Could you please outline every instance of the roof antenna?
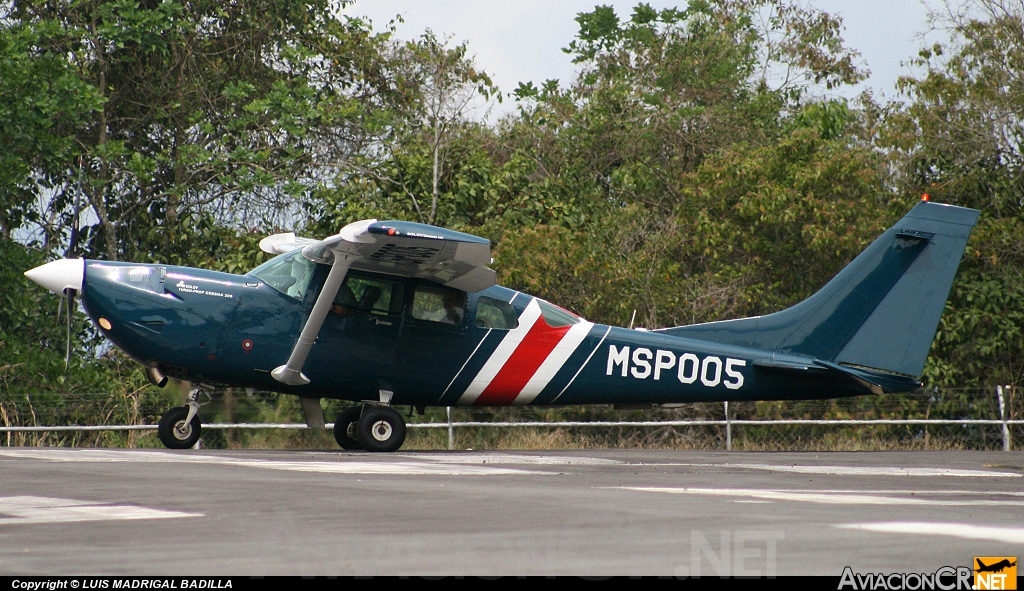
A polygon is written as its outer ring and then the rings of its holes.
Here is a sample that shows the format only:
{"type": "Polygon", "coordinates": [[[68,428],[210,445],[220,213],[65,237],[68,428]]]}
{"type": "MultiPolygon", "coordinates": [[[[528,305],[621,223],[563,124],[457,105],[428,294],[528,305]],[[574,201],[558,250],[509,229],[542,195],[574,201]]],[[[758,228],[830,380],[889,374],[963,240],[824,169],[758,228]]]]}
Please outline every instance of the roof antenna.
{"type": "Polygon", "coordinates": [[[636,313],[636,309],[634,309],[629,325],[629,329],[632,329],[634,324],[636,313]]]}

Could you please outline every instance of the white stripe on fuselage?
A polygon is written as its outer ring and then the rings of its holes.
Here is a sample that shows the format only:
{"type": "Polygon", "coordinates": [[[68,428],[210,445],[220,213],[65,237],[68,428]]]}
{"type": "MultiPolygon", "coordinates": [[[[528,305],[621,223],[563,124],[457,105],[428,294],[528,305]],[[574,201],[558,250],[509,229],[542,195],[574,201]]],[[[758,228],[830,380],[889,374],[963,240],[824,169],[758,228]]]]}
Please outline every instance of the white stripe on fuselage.
{"type": "Polygon", "coordinates": [[[519,325],[508,333],[494,351],[460,398],[457,404],[470,405],[480,396],[518,347],[540,317],[541,311],[536,299],[532,299],[519,318],[519,325]]]}
{"type": "MultiPolygon", "coordinates": [[[[451,388],[451,387],[469,364],[480,348],[494,329],[490,327],[479,341],[474,349],[445,389],[438,401],[439,404],[441,401],[451,388]]],[[[516,292],[508,302],[510,305],[520,294],[520,292],[516,292]]]]}
{"type": "Polygon", "coordinates": [[[514,400],[514,404],[523,405],[531,403],[551,381],[568,359],[577,349],[594,325],[586,321],[582,321],[577,324],[573,325],[547,357],[523,389],[514,400]]]}
{"type": "Polygon", "coordinates": [[[594,355],[604,342],[611,330],[611,326],[608,326],[601,338],[570,380],[555,397],[550,403],[555,403],[566,391],[572,385],[583,370],[587,366],[594,355]]]}

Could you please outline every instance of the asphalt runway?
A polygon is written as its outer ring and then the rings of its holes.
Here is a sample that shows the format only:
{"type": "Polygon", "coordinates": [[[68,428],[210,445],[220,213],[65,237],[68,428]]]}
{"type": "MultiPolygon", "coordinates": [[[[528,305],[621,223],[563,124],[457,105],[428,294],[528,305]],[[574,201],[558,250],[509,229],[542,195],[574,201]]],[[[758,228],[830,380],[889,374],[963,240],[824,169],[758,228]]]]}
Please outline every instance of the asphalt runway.
{"type": "Polygon", "coordinates": [[[98,575],[109,576],[608,576],[715,577],[817,575],[839,578],[844,573],[935,573],[946,567],[971,567],[975,556],[1024,556],[1024,452],[912,452],[782,453],[610,450],[531,452],[400,452],[392,454],[312,451],[137,450],[0,447],[0,576],[98,575]]]}

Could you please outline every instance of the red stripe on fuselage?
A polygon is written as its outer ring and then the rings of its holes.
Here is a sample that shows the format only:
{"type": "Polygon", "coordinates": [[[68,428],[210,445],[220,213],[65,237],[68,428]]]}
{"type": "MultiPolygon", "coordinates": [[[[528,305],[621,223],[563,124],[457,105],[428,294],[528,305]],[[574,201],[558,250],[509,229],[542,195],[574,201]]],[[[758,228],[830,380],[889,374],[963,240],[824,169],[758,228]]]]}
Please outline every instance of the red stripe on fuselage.
{"type": "Polygon", "coordinates": [[[569,330],[571,326],[551,327],[545,322],[543,317],[539,317],[520,344],[473,404],[480,405],[504,405],[511,404],[533,376],[541,365],[569,330]]]}

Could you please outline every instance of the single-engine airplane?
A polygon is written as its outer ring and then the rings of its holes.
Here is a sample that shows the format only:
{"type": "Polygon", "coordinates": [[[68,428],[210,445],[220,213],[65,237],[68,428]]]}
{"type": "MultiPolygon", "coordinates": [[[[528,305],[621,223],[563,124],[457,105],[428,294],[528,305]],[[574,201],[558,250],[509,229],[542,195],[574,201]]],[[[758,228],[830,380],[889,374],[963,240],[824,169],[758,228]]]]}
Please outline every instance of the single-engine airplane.
{"type": "Polygon", "coordinates": [[[344,450],[395,451],[405,442],[406,424],[395,406],[465,406],[606,404],[631,407],[704,401],[816,399],[913,391],[921,386],[920,376],[966,243],[980,212],[923,200],[812,296],[788,309],[763,316],[652,330],[621,328],[593,323],[544,300],[496,284],[488,239],[413,222],[364,220],[346,225],[338,234],[319,241],[286,233],[263,238],[260,248],[276,256],[243,276],[172,265],[58,259],[26,272],[27,277],[61,296],[81,296],[85,309],[103,335],[144,366],[151,382],[162,387],[170,376],[194,384],[184,406],[170,409],[158,422],[161,443],[176,450],[193,447],[200,438],[199,395],[220,384],[301,396],[307,426],[325,428],[321,397],[354,401],[334,421],[334,438],[344,450]]]}

